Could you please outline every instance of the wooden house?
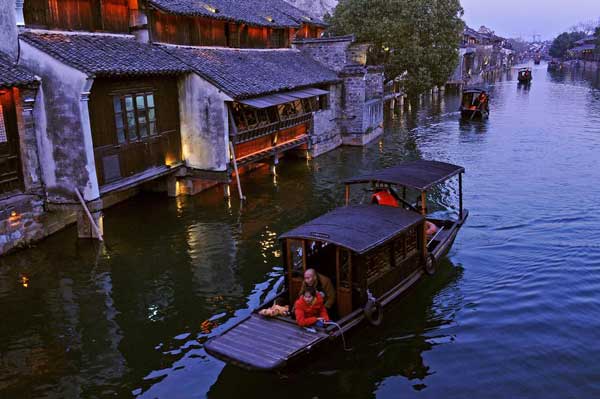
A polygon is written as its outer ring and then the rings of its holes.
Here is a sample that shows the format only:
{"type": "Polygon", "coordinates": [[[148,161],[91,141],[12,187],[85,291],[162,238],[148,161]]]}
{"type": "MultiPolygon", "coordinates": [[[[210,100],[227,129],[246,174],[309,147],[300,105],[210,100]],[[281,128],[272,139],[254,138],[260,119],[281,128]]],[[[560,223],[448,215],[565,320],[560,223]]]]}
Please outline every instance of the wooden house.
{"type": "MultiPolygon", "coordinates": [[[[221,160],[227,166],[234,158],[239,166],[282,155],[286,151],[304,146],[305,150],[315,122],[333,119],[337,106],[333,106],[339,93],[337,74],[310,58],[302,55],[300,51],[290,49],[266,50],[186,47],[176,46],[163,46],[165,50],[192,68],[196,75],[188,77],[190,87],[183,92],[186,98],[182,99],[183,113],[195,113],[196,117],[204,116],[203,120],[183,129],[184,152],[187,147],[208,147],[215,138],[213,131],[222,129],[223,136],[216,145],[229,146],[228,157],[221,160]]],[[[191,153],[187,159],[190,165],[201,169],[206,168],[201,159],[202,153],[191,153]]]]}
{"type": "Polygon", "coordinates": [[[243,48],[288,48],[293,38],[319,37],[326,27],[323,22],[310,17],[301,11],[282,0],[248,0],[241,2],[218,0],[204,2],[189,0],[148,0],[148,15],[154,41],[174,44],[198,46],[213,46],[243,48]]]}
{"type": "Polygon", "coordinates": [[[94,200],[111,192],[172,171],[181,161],[177,78],[190,69],[157,47],[137,42],[133,37],[41,32],[21,33],[22,63],[42,75],[46,117],[47,145],[54,150],[45,157],[44,174],[50,201],[60,202],[72,197],[74,188],[81,190],[86,200],[94,200]]]}

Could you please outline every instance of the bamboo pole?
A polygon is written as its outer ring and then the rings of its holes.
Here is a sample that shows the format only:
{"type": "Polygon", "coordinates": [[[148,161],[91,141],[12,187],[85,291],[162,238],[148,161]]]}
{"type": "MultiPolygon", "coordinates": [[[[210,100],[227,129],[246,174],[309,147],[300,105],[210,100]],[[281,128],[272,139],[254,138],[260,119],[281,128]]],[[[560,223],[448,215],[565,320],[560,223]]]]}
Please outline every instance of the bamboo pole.
{"type": "Polygon", "coordinates": [[[80,192],[78,188],[74,187],[74,190],[86,214],[90,221],[92,227],[95,231],[98,237],[99,242],[100,241],[104,241],[103,238],[102,234],[99,228],[96,224],[80,192]]]}
{"type": "Polygon", "coordinates": [[[230,140],[229,144],[233,162],[234,166],[234,171],[235,171],[238,190],[239,196],[241,200],[245,200],[246,199],[243,195],[241,185],[239,174],[239,172],[235,155],[235,153],[233,144],[230,140]]]}

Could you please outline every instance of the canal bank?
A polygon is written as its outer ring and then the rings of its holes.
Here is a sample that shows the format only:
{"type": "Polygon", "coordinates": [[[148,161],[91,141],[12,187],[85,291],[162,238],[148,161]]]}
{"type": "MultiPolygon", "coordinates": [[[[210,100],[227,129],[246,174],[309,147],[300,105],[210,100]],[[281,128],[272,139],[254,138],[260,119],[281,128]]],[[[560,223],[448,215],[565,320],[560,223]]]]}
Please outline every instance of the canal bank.
{"type": "MultiPolygon", "coordinates": [[[[432,97],[387,121],[384,135],[369,146],[339,148],[312,160],[284,159],[275,176],[265,167],[242,177],[248,201],[241,205],[234,196],[227,202],[217,190],[173,200],[147,193],[109,209],[106,246],[75,239],[74,231],[63,231],[33,248],[0,259],[1,347],[0,393],[8,397],[230,397],[241,390],[249,397],[408,397],[534,397],[594,397],[600,394],[595,386],[599,305],[597,267],[600,262],[598,188],[589,182],[600,179],[596,165],[600,108],[598,77],[547,73],[543,64],[533,70],[534,79],[529,89],[518,88],[514,76],[491,87],[491,115],[487,124],[458,122],[459,98],[451,93],[432,97]],[[436,278],[424,281],[384,315],[383,327],[348,336],[352,351],[334,350],[316,358],[305,367],[279,376],[245,373],[207,356],[201,344],[209,337],[237,321],[275,287],[281,275],[277,235],[343,203],[342,178],[414,158],[447,160],[466,166],[465,203],[471,215],[436,278]]],[[[449,189],[441,191],[438,206],[449,204],[455,193],[449,189]]]]}

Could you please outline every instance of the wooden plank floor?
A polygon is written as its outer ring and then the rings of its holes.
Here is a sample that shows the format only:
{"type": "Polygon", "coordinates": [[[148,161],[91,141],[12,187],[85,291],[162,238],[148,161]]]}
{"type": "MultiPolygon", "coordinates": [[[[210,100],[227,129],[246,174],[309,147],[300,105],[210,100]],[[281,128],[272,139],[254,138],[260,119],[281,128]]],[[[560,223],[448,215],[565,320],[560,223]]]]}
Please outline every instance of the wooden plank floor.
{"type": "Polygon", "coordinates": [[[272,369],[278,367],[297,351],[307,346],[312,345],[328,336],[325,332],[312,333],[293,324],[281,320],[264,318],[255,314],[222,335],[211,340],[206,343],[206,349],[219,357],[232,359],[252,368],[265,369],[272,369]]]}

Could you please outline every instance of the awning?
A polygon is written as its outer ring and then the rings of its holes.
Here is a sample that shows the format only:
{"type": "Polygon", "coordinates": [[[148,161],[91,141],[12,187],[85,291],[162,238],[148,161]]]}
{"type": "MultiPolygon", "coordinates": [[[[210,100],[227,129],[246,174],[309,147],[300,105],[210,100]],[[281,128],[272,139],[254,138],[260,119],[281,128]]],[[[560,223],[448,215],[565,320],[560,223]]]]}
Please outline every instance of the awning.
{"type": "Polygon", "coordinates": [[[252,107],[261,109],[298,100],[326,94],[330,93],[328,91],[316,88],[308,88],[304,89],[282,93],[273,94],[265,96],[242,100],[238,101],[241,103],[252,107]]]}

